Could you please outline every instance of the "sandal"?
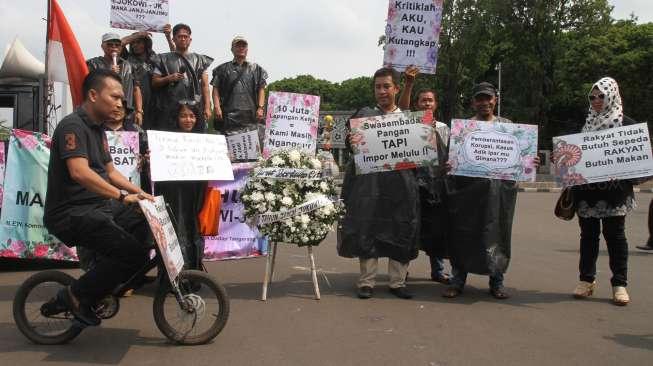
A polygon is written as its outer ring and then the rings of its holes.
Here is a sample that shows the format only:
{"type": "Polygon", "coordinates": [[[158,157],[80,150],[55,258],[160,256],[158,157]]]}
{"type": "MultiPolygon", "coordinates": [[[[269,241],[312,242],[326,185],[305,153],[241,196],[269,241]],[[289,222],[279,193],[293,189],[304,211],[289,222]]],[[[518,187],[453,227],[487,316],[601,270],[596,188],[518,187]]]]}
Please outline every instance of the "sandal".
{"type": "Polygon", "coordinates": [[[492,288],[490,290],[490,294],[495,298],[500,300],[504,300],[510,298],[510,295],[506,292],[505,287],[501,286],[502,287],[492,288]]]}

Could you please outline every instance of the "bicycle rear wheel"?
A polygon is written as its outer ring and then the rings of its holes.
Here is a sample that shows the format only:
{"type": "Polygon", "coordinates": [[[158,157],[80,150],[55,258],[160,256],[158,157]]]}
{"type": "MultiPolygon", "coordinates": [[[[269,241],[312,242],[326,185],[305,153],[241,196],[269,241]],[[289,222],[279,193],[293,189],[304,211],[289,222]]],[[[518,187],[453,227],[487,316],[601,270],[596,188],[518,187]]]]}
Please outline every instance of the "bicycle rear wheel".
{"type": "Polygon", "coordinates": [[[68,286],[74,282],[74,278],[63,272],[51,270],[40,272],[30,277],[20,286],[15,295],[13,303],[13,314],[17,327],[28,339],[37,344],[52,345],[67,343],[78,335],[83,329],[73,323],[74,316],[66,309],[60,312],[48,310],[47,308],[51,300],[56,297],[59,290],[68,286]]]}
{"type": "Polygon", "coordinates": [[[194,270],[181,271],[178,279],[180,290],[187,309],[182,308],[173,293],[170,284],[162,285],[157,292],[153,305],[154,320],[160,331],[169,339],[179,344],[190,345],[204,344],[215,338],[222,330],[226,324],[229,314],[229,300],[225,290],[219,283],[206,273],[194,270]]]}

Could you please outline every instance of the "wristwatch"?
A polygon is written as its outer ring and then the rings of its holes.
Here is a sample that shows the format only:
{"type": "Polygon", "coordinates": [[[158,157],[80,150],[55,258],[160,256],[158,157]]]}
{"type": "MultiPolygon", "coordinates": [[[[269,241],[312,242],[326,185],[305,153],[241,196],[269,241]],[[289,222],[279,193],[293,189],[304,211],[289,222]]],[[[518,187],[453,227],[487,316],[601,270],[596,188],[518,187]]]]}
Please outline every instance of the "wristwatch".
{"type": "Polygon", "coordinates": [[[125,198],[129,193],[125,190],[120,189],[122,190],[118,191],[120,192],[120,195],[118,199],[119,202],[123,202],[125,198]]]}

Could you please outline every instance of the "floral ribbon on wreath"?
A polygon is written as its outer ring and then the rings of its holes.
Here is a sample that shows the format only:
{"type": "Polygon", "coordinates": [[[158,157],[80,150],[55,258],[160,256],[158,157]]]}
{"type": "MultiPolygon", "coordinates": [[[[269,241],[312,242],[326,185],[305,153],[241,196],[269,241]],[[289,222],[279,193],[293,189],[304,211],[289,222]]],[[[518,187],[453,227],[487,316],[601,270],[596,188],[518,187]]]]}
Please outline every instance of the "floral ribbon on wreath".
{"type": "Polygon", "coordinates": [[[317,195],[308,201],[300,205],[284,211],[271,212],[258,215],[258,225],[265,225],[284,220],[284,219],[296,216],[313,211],[333,203],[333,201],[324,195],[317,195]]]}
{"type": "Polygon", "coordinates": [[[322,171],[319,169],[310,169],[288,168],[260,168],[255,170],[253,176],[257,178],[270,179],[277,179],[300,180],[322,180],[322,171]]]}

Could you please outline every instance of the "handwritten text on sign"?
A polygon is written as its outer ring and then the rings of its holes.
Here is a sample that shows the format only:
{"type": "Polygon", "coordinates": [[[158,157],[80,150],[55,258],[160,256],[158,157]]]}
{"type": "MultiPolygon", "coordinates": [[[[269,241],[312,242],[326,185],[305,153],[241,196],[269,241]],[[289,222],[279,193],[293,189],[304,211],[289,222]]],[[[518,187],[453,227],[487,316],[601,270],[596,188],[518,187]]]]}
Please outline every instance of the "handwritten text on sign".
{"type": "Polygon", "coordinates": [[[450,174],[454,175],[520,181],[534,181],[536,176],[536,169],[534,160],[537,155],[538,129],[536,125],[476,121],[472,120],[453,120],[451,128],[449,161],[452,166],[450,174]]]}
{"type": "Polygon", "coordinates": [[[235,160],[256,160],[259,156],[260,150],[258,133],[257,129],[243,133],[231,135],[227,135],[226,139],[231,157],[235,160]]]}
{"type": "Polygon", "coordinates": [[[174,227],[167,211],[165,202],[163,196],[156,196],[154,202],[146,200],[140,200],[139,205],[147,220],[152,232],[154,238],[160,250],[166,269],[171,280],[175,279],[183,268],[184,261],[177,235],[174,227]]]}
{"type": "Polygon", "coordinates": [[[609,181],[615,179],[628,179],[653,176],[653,159],[649,131],[646,123],[598,131],[555,137],[553,139],[553,155],[556,180],[562,187],[609,181]]]}
{"type": "Polygon", "coordinates": [[[392,67],[399,71],[404,71],[409,65],[416,65],[422,73],[435,74],[438,55],[438,42],[441,26],[443,0],[389,0],[388,16],[385,35],[386,43],[383,66],[392,67]]]}
{"type": "Polygon", "coordinates": [[[408,169],[437,163],[437,147],[435,131],[431,126],[423,122],[424,112],[404,112],[379,116],[355,119],[350,120],[351,131],[350,140],[354,155],[357,174],[365,174],[386,171],[408,169]]]}
{"type": "Polygon", "coordinates": [[[164,25],[169,23],[169,0],[110,0],[111,7],[110,26],[114,28],[149,31],[152,32],[162,32],[164,25]]]}
{"type": "Polygon", "coordinates": [[[314,155],[316,151],[317,136],[319,120],[320,97],[316,96],[282,92],[270,92],[268,100],[268,108],[266,122],[266,132],[263,156],[268,157],[276,151],[293,149],[301,150],[314,155]]]}
{"type": "Polygon", "coordinates": [[[139,133],[134,131],[107,131],[106,133],[109,146],[109,151],[113,161],[113,164],[118,171],[135,185],[140,186],[140,174],[138,170],[139,160],[139,133]]]}
{"type": "Polygon", "coordinates": [[[219,180],[233,180],[233,174],[225,138],[221,135],[169,132],[147,130],[150,153],[150,166],[153,181],[219,180]]]}

